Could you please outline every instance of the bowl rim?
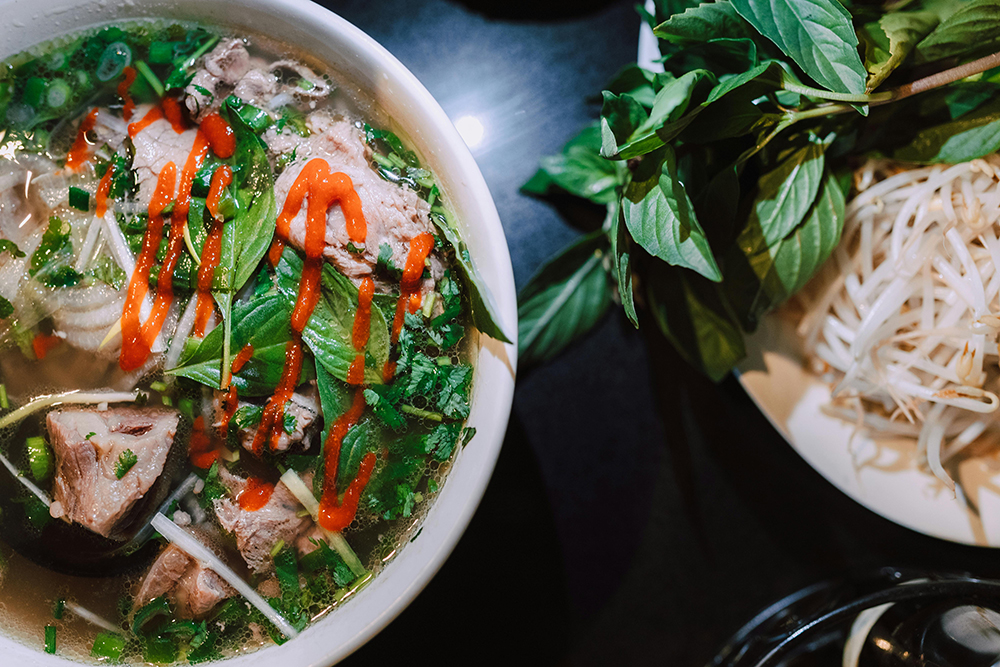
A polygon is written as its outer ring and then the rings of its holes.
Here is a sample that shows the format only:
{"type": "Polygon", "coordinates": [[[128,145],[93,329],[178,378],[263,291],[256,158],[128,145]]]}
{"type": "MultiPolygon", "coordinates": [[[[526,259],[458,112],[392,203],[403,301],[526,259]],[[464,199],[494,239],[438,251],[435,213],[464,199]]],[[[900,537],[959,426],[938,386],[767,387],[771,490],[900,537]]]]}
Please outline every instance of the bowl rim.
{"type": "MultiPolygon", "coordinates": [[[[446,113],[418,79],[381,45],[357,27],[331,11],[308,0],[239,0],[242,23],[249,15],[269,16],[282,24],[284,31],[303,30],[328,40],[361,66],[371,68],[370,74],[414,114],[411,143],[421,147],[458,213],[473,260],[489,284],[504,330],[512,342],[505,345],[483,336],[474,381],[472,410],[468,421],[479,429],[470,447],[457,453],[451,472],[421,524],[420,539],[406,545],[378,577],[346,604],[310,625],[297,639],[278,646],[273,645],[219,662],[229,667],[266,665],[280,659],[289,667],[318,667],[339,661],[364,644],[401,613],[437,573],[460,539],[480,502],[493,471],[506,430],[512,403],[517,360],[516,293],[507,243],[496,207],[479,167],[446,113]],[[336,619],[338,627],[327,627],[336,619]]],[[[5,45],[0,48],[1,59],[46,40],[117,20],[144,17],[180,19],[196,13],[198,21],[217,16],[223,25],[235,23],[225,18],[235,3],[218,0],[101,0],[0,0],[0,5],[8,19],[0,30],[5,45]],[[54,29],[38,28],[36,21],[44,21],[54,29]]],[[[0,636],[0,652],[28,666],[51,667],[79,664],[57,656],[51,656],[5,636],[0,636]]],[[[269,36],[278,28],[255,31],[269,36]]]]}

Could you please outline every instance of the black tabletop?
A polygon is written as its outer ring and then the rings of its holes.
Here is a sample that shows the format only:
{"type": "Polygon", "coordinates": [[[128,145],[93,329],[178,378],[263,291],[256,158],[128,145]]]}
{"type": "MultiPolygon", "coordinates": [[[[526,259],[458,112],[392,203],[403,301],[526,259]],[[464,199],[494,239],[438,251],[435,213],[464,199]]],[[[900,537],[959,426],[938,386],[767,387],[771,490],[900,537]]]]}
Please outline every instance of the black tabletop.
{"type": "MultiPolygon", "coordinates": [[[[510,424],[495,473],[469,529],[438,575],[397,620],[344,663],[350,665],[548,664],[702,666],[738,627],[766,604],[812,582],[861,568],[895,565],[1000,575],[1000,561],[991,551],[942,542],[901,528],[855,504],[809,467],[771,427],[732,377],[716,386],[687,367],[652,328],[637,331],[616,311],[587,339],[544,367],[520,370],[510,424]]],[[[518,192],[544,155],[554,153],[600,110],[593,98],[622,65],[635,61],[639,22],[633,1],[576,0],[571,10],[544,0],[355,0],[325,3],[385,46],[425,84],[452,119],[478,119],[484,133],[473,151],[495,199],[505,229],[518,285],[523,286],[543,261],[593,223],[593,210],[534,199],[518,192]]]]}

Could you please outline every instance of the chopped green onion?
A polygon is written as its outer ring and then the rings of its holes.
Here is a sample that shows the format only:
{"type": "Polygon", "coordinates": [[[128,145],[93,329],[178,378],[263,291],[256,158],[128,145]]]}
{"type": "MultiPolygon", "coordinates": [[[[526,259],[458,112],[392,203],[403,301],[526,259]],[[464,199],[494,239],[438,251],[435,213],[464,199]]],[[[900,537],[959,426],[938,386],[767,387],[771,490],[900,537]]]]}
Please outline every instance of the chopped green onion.
{"type": "Polygon", "coordinates": [[[178,408],[182,414],[190,420],[194,420],[194,401],[191,399],[186,397],[180,399],[178,403],[178,408]]]}
{"type": "Polygon", "coordinates": [[[108,82],[118,77],[126,66],[130,64],[132,60],[132,53],[130,48],[122,41],[110,43],[105,49],[101,57],[97,68],[96,75],[99,80],[103,82],[108,82]]]}
{"type": "Polygon", "coordinates": [[[31,77],[25,84],[22,96],[22,101],[26,104],[36,109],[40,107],[45,92],[47,87],[47,83],[44,79],[36,77],[31,77]]]}
{"type": "Polygon", "coordinates": [[[176,644],[170,637],[157,636],[147,637],[145,644],[144,656],[143,657],[146,662],[158,664],[169,664],[175,662],[178,656],[178,650],[176,644]]]}
{"type": "Polygon", "coordinates": [[[116,661],[120,659],[125,647],[125,640],[121,635],[114,633],[104,632],[97,635],[94,642],[91,653],[91,657],[101,658],[112,661],[116,661]]]}
{"type": "Polygon", "coordinates": [[[162,97],[165,91],[163,84],[144,61],[136,61],[134,67],[138,73],[142,75],[158,97],[162,97]]]}
{"type": "Polygon", "coordinates": [[[90,210],[90,195],[87,191],[72,185],[69,189],[69,205],[78,210],[86,212],[90,210]]]}
{"type": "Polygon", "coordinates": [[[36,436],[27,438],[25,442],[32,477],[38,482],[42,482],[48,479],[52,472],[53,464],[51,451],[48,444],[43,437],[36,436]]]}
{"type": "Polygon", "coordinates": [[[9,403],[5,384],[0,383],[0,408],[5,409],[9,409],[9,403]]]}
{"type": "Polygon", "coordinates": [[[161,401],[164,406],[171,407],[173,406],[173,402],[171,397],[166,395],[162,396],[161,397],[161,401]]]}
{"type": "Polygon", "coordinates": [[[53,625],[45,625],[45,652],[51,654],[56,654],[56,627],[53,625]]]}
{"type": "Polygon", "coordinates": [[[49,83],[46,96],[46,104],[52,109],[59,109],[65,106],[72,96],[72,89],[66,82],[61,79],[55,79],[49,83]]]}
{"type": "Polygon", "coordinates": [[[149,47],[149,61],[154,64],[165,64],[169,63],[173,60],[175,47],[178,42],[153,41],[149,47]]]}
{"type": "Polygon", "coordinates": [[[61,598],[56,601],[53,607],[53,618],[57,620],[61,620],[62,619],[66,604],[66,598],[61,598]]]}
{"type": "Polygon", "coordinates": [[[165,382],[159,381],[155,381],[150,384],[150,389],[161,393],[167,391],[168,388],[165,382]]]}
{"type": "Polygon", "coordinates": [[[132,631],[137,635],[142,634],[143,628],[149,621],[158,616],[169,616],[171,613],[170,605],[166,597],[160,596],[142,607],[135,614],[131,626],[132,631]]]}
{"type": "Polygon", "coordinates": [[[285,545],[285,541],[283,539],[279,539],[277,543],[272,547],[270,554],[271,558],[275,558],[285,545]]]}
{"type": "Polygon", "coordinates": [[[130,449],[126,449],[120,454],[115,466],[115,473],[118,480],[122,479],[132,468],[137,462],[137,455],[130,449]]]}

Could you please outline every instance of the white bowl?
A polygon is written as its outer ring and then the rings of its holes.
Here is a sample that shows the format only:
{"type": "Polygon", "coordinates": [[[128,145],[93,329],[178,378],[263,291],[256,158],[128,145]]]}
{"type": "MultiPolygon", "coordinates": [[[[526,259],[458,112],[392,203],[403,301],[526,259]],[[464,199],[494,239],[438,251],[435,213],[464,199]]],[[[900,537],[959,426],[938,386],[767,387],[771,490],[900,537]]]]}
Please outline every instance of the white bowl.
{"type": "MultiPolygon", "coordinates": [[[[405,546],[369,586],[292,641],[219,663],[229,667],[277,665],[284,667],[316,667],[336,663],[361,646],[400,613],[426,585],[452,551],[476,509],[492,473],[506,429],[513,394],[516,358],[516,296],[508,249],[496,208],[478,167],[450,120],[421,83],[391,54],[353,25],[308,0],[241,0],[235,3],[210,0],[124,0],[0,0],[0,60],[50,38],[116,20],[147,17],[197,21],[265,35],[292,45],[345,75],[368,91],[437,177],[463,226],[471,257],[492,292],[505,331],[515,342],[505,346],[483,336],[477,361],[469,424],[477,429],[477,435],[456,457],[452,469],[427,516],[417,539],[405,546]]],[[[78,665],[0,636],[0,663],[22,667],[78,665]]]]}

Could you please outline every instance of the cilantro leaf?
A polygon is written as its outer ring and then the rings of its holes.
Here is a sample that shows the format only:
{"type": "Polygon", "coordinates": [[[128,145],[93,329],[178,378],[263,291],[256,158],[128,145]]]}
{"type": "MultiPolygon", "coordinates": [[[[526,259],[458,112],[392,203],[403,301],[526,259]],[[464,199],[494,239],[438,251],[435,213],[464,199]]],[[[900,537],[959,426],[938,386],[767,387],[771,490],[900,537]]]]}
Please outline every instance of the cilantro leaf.
{"type": "Polygon", "coordinates": [[[120,480],[135,466],[138,461],[137,456],[131,449],[125,449],[119,456],[115,465],[115,476],[120,480]]]}

